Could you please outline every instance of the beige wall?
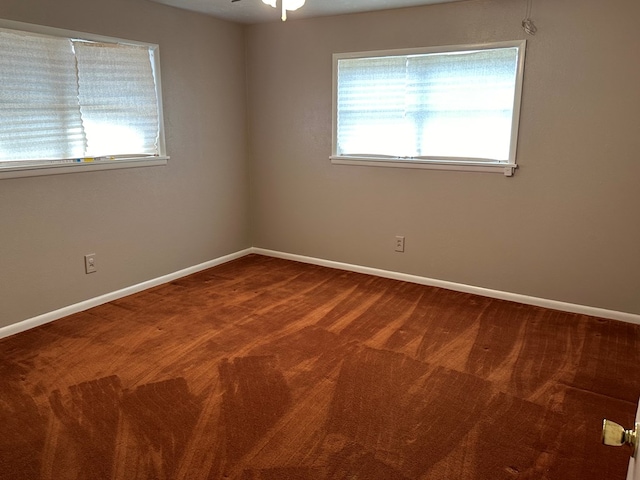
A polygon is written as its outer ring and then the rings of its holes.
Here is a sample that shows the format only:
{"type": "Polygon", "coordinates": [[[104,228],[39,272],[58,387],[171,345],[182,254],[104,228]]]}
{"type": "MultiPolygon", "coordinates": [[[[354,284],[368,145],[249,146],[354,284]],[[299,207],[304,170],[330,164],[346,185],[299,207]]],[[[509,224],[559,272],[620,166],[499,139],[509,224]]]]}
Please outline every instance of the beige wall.
{"type": "Polygon", "coordinates": [[[638,210],[640,203],[640,113],[640,40],[635,31],[635,19],[640,17],[640,4],[635,0],[535,0],[533,14],[540,32],[529,38],[518,157],[520,167],[512,179],[493,174],[409,170],[331,165],[331,54],[335,52],[481,42],[526,38],[519,27],[526,2],[518,0],[473,0],[444,5],[244,27],[142,0],[5,0],[0,3],[0,18],[42,24],[160,44],[167,148],[171,158],[169,166],[4,180],[0,180],[0,327],[241,250],[255,246],[579,304],[640,314],[640,224],[638,210]],[[99,273],[84,275],[83,254],[97,252],[99,273]],[[407,252],[393,253],[393,236],[406,235],[407,252]],[[248,69],[248,109],[245,103],[245,58],[248,69]],[[249,111],[249,137],[245,130],[245,111],[249,111]]]}
{"type": "Polygon", "coordinates": [[[640,43],[636,27],[640,6],[638,0],[534,0],[533,17],[539,30],[528,42],[518,155],[519,168],[513,178],[492,174],[410,170],[331,165],[331,54],[338,52],[513,40],[527,37],[520,27],[526,4],[521,0],[471,0],[452,4],[252,26],[247,30],[251,169],[251,210],[253,242],[255,246],[589,306],[640,314],[640,43]],[[394,253],[394,235],[406,235],[406,254],[394,253]]]}
{"type": "Polygon", "coordinates": [[[244,48],[242,26],[140,0],[3,0],[0,4],[0,18],[46,25],[160,44],[160,48],[167,149],[171,159],[168,166],[0,180],[0,327],[216,258],[249,247],[246,140],[244,48]],[[98,273],[84,274],[83,255],[97,253],[98,273]]]}

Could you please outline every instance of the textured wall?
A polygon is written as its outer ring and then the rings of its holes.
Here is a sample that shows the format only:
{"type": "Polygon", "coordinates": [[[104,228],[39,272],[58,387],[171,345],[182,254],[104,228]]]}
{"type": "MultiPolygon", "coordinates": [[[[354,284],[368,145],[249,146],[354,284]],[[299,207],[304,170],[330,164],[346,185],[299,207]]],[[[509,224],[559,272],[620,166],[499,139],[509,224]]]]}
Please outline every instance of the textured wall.
{"type": "Polygon", "coordinates": [[[0,327],[213,259],[249,247],[246,140],[244,42],[242,26],[141,0],[5,0],[0,3],[1,18],[160,44],[160,52],[167,151],[171,158],[167,166],[0,180],[0,327]],[[98,273],[84,274],[83,254],[97,253],[98,273]]]}
{"type": "Polygon", "coordinates": [[[527,37],[519,26],[527,4],[520,0],[473,0],[450,4],[250,26],[248,30],[249,106],[253,245],[259,247],[402,272],[527,295],[638,314],[640,310],[640,235],[638,179],[640,175],[640,64],[637,60],[640,44],[635,27],[640,5],[636,0],[534,0],[532,16],[539,29],[536,37],[527,37]],[[330,165],[331,146],[331,54],[339,52],[511,40],[528,38],[518,155],[519,168],[513,178],[491,174],[330,165]],[[406,235],[406,254],[394,253],[394,235],[406,235]]]}
{"type": "Polygon", "coordinates": [[[1,18],[151,42],[160,44],[167,149],[171,157],[169,166],[0,180],[0,327],[243,249],[251,245],[625,312],[640,313],[640,223],[638,219],[640,164],[640,94],[639,40],[634,29],[640,6],[636,1],[535,0],[533,12],[539,35],[529,38],[518,157],[520,167],[513,178],[490,174],[334,166],[329,163],[331,130],[331,54],[335,52],[481,42],[525,38],[520,26],[526,2],[518,0],[477,0],[392,11],[256,25],[246,29],[230,23],[141,0],[5,0],[0,3],[1,18]],[[247,49],[251,170],[246,168],[245,95],[245,42],[247,49]],[[84,275],[82,255],[97,252],[99,273],[84,275]],[[393,253],[393,238],[397,233],[407,236],[407,253],[393,253]],[[247,204],[250,173],[251,210],[247,204]]]}

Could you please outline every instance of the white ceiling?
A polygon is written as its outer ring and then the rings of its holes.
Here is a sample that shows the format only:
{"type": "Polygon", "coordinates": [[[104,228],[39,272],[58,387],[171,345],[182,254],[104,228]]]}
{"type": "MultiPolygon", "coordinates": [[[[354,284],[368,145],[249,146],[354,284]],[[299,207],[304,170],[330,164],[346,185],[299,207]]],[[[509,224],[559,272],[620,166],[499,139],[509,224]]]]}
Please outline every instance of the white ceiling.
{"type": "MultiPolygon", "coordinates": [[[[239,0],[235,2],[228,0],[150,0],[175,7],[199,12],[220,18],[246,24],[280,21],[280,10],[281,0],[278,0],[278,8],[275,9],[265,4],[260,0],[239,0]]],[[[433,4],[454,2],[459,0],[306,0],[306,4],[297,11],[287,13],[288,18],[292,20],[302,18],[364,12],[433,4]]]]}

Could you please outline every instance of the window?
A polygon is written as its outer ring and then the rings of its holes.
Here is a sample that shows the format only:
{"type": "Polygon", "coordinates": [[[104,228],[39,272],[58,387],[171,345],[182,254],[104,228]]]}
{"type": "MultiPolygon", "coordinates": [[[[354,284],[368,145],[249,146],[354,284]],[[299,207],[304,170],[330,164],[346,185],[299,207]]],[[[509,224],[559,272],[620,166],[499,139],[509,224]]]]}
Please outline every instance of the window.
{"type": "Polygon", "coordinates": [[[9,177],[48,173],[66,173],[70,171],[162,164],[166,162],[163,133],[157,46],[10,22],[1,22],[0,27],[0,164],[0,176],[9,177]],[[20,28],[3,28],[7,25],[20,28]]]}
{"type": "Polygon", "coordinates": [[[515,158],[524,63],[525,41],[475,46],[464,46],[342,54],[334,54],[333,142],[332,163],[344,164],[494,171],[511,176],[516,166],[515,158]]]}

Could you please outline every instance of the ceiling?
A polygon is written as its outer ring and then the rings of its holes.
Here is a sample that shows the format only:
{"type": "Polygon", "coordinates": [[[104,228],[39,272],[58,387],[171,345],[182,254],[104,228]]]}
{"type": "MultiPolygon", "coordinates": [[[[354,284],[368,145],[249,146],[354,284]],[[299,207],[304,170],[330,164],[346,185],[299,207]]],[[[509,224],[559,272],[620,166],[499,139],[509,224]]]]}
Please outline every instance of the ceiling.
{"type": "MultiPolygon", "coordinates": [[[[250,24],[280,21],[280,10],[281,0],[278,0],[278,8],[275,9],[265,4],[260,0],[240,0],[233,2],[229,0],[150,0],[155,2],[202,13],[239,23],[250,24]]],[[[364,12],[452,2],[461,0],[306,0],[306,4],[297,11],[287,13],[289,19],[293,20],[303,18],[364,12]]]]}

